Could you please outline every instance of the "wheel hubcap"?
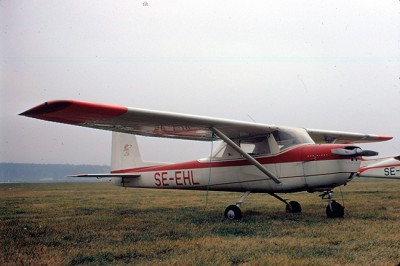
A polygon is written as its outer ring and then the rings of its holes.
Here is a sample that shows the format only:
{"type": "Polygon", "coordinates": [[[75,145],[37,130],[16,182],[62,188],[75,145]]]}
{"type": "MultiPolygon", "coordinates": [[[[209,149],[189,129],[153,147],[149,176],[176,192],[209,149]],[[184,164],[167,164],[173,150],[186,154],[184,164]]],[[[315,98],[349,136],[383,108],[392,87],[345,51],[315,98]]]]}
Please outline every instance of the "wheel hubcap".
{"type": "Polygon", "coordinates": [[[227,218],[233,220],[235,217],[235,212],[233,210],[229,210],[227,213],[227,218]]]}

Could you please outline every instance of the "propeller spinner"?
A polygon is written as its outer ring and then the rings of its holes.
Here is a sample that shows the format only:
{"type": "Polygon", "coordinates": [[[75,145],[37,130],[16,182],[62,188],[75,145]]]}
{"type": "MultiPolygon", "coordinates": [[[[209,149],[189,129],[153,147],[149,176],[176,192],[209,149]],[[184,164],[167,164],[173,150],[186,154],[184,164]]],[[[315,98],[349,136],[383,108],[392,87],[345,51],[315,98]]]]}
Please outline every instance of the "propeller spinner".
{"type": "Polygon", "coordinates": [[[370,150],[362,150],[361,148],[354,146],[347,146],[349,147],[334,149],[332,149],[331,152],[338,155],[349,156],[355,156],[353,157],[362,156],[374,156],[378,155],[378,152],[370,150]]]}

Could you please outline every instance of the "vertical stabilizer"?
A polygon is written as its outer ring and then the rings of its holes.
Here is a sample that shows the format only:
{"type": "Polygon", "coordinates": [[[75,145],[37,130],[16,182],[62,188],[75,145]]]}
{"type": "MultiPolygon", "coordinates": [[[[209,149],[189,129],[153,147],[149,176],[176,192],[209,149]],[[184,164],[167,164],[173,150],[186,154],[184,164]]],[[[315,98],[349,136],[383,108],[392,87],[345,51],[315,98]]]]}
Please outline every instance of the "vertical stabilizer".
{"type": "Polygon", "coordinates": [[[146,162],[142,160],[138,144],[135,135],[113,132],[112,135],[112,145],[111,168],[112,171],[129,169],[143,167],[147,167],[151,166],[160,165],[161,163],[150,162],[146,162]]]}

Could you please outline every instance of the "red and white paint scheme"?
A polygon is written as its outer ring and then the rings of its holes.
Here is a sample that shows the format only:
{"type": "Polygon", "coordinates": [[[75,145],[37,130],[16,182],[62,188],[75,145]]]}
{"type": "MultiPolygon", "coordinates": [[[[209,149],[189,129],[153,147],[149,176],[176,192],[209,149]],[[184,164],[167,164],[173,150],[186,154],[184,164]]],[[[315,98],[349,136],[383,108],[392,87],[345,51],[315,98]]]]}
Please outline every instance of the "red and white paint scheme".
{"type": "Polygon", "coordinates": [[[358,171],[357,175],[365,177],[379,178],[400,179],[400,155],[395,157],[380,158],[367,160],[366,159],[362,161],[360,169],[358,171]]]}
{"type": "Polygon", "coordinates": [[[24,112],[21,115],[44,120],[106,130],[113,131],[111,173],[79,175],[81,177],[113,177],[118,185],[126,187],[197,190],[231,191],[243,192],[242,197],[234,204],[227,206],[224,216],[228,219],[238,219],[242,217],[240,206],[251,192],[258,193],[267,193],[285,203],[287,212],[302,212],[299,202],[285,200],[276,194],[302,191],[315,192],[323,192],[321,196],[328,198],[327,217],[344,217],[344,208],[332,198],[332,189],[347,183],[357,175],[399,178],[399,157],[372,160],[368,162],[361,157],[377,155],[378,152],[363,150],[354,144],[391,140],[390,136],[371,135],[336,131],[310,129],[272,125],[142,109],[67,100],[47,102],[24,112]],[[142,161],[135,135],[184,139],[202,141],[222,141],[209,157],[193,161],[169,164],[142,161]]]}

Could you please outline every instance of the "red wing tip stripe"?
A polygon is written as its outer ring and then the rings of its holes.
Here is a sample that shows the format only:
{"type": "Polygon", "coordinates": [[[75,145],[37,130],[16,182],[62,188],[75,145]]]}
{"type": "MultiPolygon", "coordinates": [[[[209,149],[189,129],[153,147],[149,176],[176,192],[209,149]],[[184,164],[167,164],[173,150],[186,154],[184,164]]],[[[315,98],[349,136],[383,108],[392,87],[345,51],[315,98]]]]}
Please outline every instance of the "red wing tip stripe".
{"type": "Polygon", "coordinates": [[[20,115],[26,116],[49,121],[71,124],[79,124],[106,119],[121,115],[127,112],[127,107],[110,105],[68,100],[60,100],[58,101],[49,101],[37,106],[22,113],[20,115]]]}
{"type": "Polygon", "coordinates": [[[378,139],[386,140],[390,140],[394,137],[391,136],[382,135],[378,136],[380,138],[378,139]]]}

